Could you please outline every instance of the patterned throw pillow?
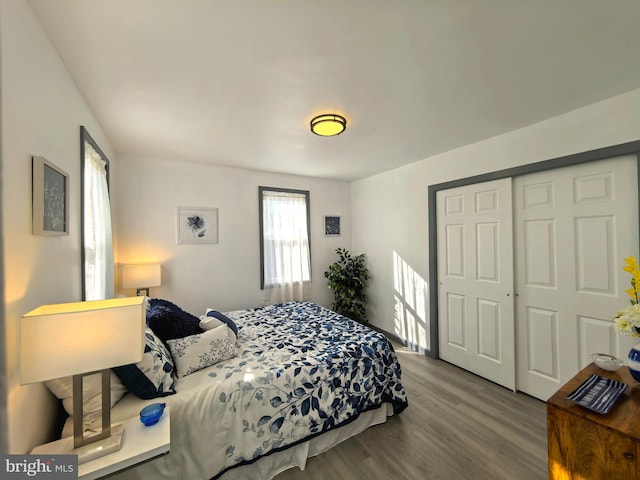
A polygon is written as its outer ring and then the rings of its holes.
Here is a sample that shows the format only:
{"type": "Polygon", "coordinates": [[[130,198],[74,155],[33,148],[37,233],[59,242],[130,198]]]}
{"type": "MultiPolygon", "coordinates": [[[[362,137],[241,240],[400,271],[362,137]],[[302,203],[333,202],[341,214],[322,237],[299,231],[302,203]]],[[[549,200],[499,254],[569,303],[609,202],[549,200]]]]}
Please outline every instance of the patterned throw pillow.
{"type": "Polygon", "coordinates": [[[175,393],[173,373],[174,369],[173,361],[166,347],[148,326],[145,332],[145,346],[143,358],[139,363],[116,367],[112,369],[128,390],[141,399],[150,399],[170,395],[175,393]]]}
{"type": "Polygon", "coordinates": [[[183,377],[201,369],[227,359],[234,357],[236,354],[235,339],[233,342],[229,336],[227,325],[223,324],[203,333],[177,339],[167,341],[168,346],[175,361],[176,369],[178,377],[183,377]]]}

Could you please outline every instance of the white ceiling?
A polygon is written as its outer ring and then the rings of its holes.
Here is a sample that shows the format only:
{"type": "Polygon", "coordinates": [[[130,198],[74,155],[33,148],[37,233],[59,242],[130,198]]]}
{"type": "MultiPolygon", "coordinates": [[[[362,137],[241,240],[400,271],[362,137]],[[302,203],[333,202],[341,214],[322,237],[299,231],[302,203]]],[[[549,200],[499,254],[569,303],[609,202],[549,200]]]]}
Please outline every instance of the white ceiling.
{"type": "Polygon", "coordinates": [[[33,8],[119,155],[151,156],[343,180],[358,179],[531,124],[577,108],[640,87],[640,0],[631,0],[159,0],[29,0],[33,8]],[[320,138],[309,132],[309,121],[315,114],[342,113],[348,120],[347,131],[338,137],[320,138]]]}

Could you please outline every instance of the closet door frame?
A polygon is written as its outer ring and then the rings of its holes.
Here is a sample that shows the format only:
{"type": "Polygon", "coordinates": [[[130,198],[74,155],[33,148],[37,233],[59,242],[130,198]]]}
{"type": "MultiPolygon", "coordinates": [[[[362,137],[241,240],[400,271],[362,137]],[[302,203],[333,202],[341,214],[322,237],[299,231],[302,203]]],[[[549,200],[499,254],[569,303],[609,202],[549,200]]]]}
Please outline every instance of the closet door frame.
{"type": "MultiPolygon", "coordinates": [[[[437,236],[437,216],[436,193],[441,190],[510,177],[514,177],[527,174],[590,162],[619,156],[632,154],[636,154],[638,185],[640,189],[640,140],[588,151],[514,167],[432,185],[428,186],[428,217],[429,239],[429,310],[430,332],[430,345],[426,352],[427,356],[439,359],[438,293],[437,236]]],[[[638,198],[640,213],[640,194],[638,198]]],[[[640,217],[639,219],[639,234],[640,232],[640,217]]]]}

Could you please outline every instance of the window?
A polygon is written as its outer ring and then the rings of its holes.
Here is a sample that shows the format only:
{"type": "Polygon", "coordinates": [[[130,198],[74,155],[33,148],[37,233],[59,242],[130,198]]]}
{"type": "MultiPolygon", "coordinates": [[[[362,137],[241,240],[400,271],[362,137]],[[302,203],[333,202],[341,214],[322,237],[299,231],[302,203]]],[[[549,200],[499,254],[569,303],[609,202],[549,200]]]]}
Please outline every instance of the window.
{"type": "Polygon", "coordinates": [[[281,297],[273,301],[303,300],[304,295],[304,283],[310,282],[311,276],[309,217],[309,191],[305,191],[263,187],[259,187],[261,243],[261,288],[277,288],[284,291],[281,297]]]}
{"type": "Polygon", "coordinates": [[[84,127],[81,127],[82,211],[82,250],[83,300],[95,300],[112,298],[114,293],[114,264],[112,246],[111,218],[108,181],[109,177],[109,161],[84,127]]]}

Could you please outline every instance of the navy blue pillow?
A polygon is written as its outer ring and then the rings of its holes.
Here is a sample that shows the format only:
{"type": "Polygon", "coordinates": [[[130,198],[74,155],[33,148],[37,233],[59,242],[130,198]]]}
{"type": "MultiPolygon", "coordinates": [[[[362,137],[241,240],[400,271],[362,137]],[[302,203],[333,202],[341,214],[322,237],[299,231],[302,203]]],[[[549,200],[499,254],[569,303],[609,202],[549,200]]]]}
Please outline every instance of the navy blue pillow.
{"type": "Polygon", "coordinates": [[[235,323],[229,318],[220,312],[218,311],[212,310],[208,312],[207,312],[206,316],[208,317],[212,317],[216,318],[226,324],[236,335],[236,337],[238,333],[238,329],[235,323]]]}
{"type": "Polygon", "coordinates": [[[164,342],[171,339],[182,338],[204,332],[199,326],[199,318],[186,312],[176,305],[166,300],[150,298],[146,319],[149,326],[158,337],[164,342]]]}

